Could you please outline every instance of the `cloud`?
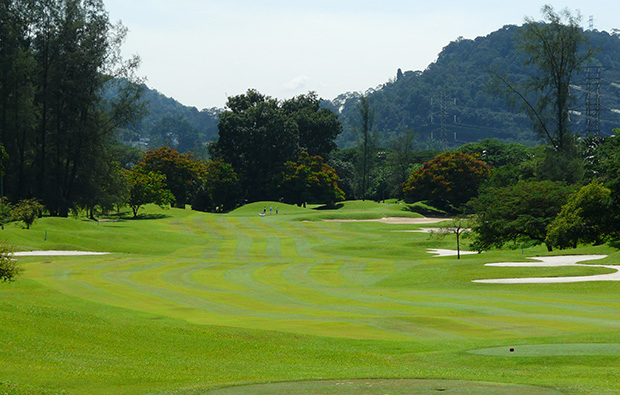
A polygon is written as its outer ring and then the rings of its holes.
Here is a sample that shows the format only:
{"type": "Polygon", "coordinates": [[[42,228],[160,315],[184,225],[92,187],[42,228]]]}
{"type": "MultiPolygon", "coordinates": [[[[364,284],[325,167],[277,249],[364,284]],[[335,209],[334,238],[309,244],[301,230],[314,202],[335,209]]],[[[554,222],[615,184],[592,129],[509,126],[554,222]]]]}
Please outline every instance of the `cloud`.
{"type": "Polygon", "coordinates": [[[297,91],[304,88],[307,84],[307,82],[311,79],[307,76],[305,75],[301,75],[284,84],[283,87],[284,89],[292,91],[297,91]]]}

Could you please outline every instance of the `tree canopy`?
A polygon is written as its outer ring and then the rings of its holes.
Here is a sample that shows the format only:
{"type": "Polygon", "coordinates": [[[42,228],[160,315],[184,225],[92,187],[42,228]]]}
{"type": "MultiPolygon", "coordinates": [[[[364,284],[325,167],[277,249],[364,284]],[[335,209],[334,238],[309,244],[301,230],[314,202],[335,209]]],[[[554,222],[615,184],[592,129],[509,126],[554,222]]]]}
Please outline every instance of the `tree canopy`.
{"type": "Polygon", "coordinates": [[[456,151],[439,154],[432,160],[423,164],[421,168],[414,170],[403,189],[408,201],[430,200],[437,206],[441,208],[460,208],[472,198],[476,196],[481,183],[489,177],[491,169],[487,164],[471,155],[456,151]]]}
{"type": "Polygon", "coordinates": [[[600,244],[613,234],[613,220],[610,196],[612,191],[595,181],[581,188],[570,196],[558,215],[549,226],[545,242],[550,245],[560,248],[576,248],[578,242],[600,244]]]}
{"type": "MultiPolygon", "coordinates": [[[[547,228],[558,214],[572,192],[572,188],[558,182],[546,181],[522,181],[515,185],[501,188],[487,188],[476,198],[472,200],[472,206],[477,216],[477,220],[472,228],[475,236],[472,247],[481,252],[494,246],[498,248],[509,242],[532,241],[536,243],[542,243],[546,241],[547,228]]],[[[553,246],[547,242],[547,246],[550,251],[553,246]]]]}
{"type": "Polygon", "coordinates": [[[65,0],[37,1],[8,0],[0,2],[0,140],[10,158],[6,163],[5,191],[12,201],[35,197],[39,199],[52,214],[66,216],[69,210],[94,190],[100,174],[109,170],[103,165],[116,129],[134,119],[140,113],[137,101],[140,91],[134,72],[139,62],[137,57],[124,61],[120,55],[120,47],[128,31],[121,25],[112,25],[101,0],[65,0]],[[109,82],[117,85],[117,96],[106,98],[102,93],[109,82]]]}
{"type": "Polygon", "coordinates": [[[319,107],[316,95],[301,96],[281,103],[254,90],[248,90],[246,94],[239,95],[228,99],[227,108],[220,116],[218,140],[209,148],[212,158],[231,164],[238,175],[242,198],[248,201],[269,200],[276,200],[280,198],[278,188],[287,161],[295,161],[304,146],[314,152],[324,152],[334,146],[334,139],[340,131],[340,125],[335,115],[319,107]]]}
{"type": "Polygon", "coordinates": [[[141,161],[137,165],[138,170],[147,173],[151,172],[161,174],[165,176],[165,180],[166,188],[172,193],[176,207],[180,208],[184,208],[186,204],[191,203],[194,195],[206,171],[203,163],[194,159],[192,154],[181,154],[176,150],[165,146],[155,150],[148,150],[141,161]]]}
{"type": "Polygon", "coordinates": [[[573,143],[570,128],[569,114],[571,102],[574,98],[571,94],[571,86],[577,74],[594,53],[592,49],[582,47],[588,42],[580,25],[581,15],[574,15],[567,9],[558,13],[548,4],[542,8],[544,23],[526,17],[526,23],[518,39],[519,46],[526,55],[525,66],[534,66],[538,72],[532,75],[525,84],[527,91],[512,90],[520,96],[537,132],[543,136],[549,144],[557,150],[567,149],[573,143]],[[528,92],[534,94],[536,98],[527,98],[528,92]]]}
{"type": "Polygon", "coordinates": [[[306,202],[323,203],[328,205],[332,205],[338,201],[344,200],[344,193],[338,186],[337,182],[339,178],[334,169],[323,161],[323,158],[317,155],[311,156],[306,152],[302,152],[296,162],[290,161],[286,163],[281,188],[283,196],[285,202],[304,206],[306,202]]]}

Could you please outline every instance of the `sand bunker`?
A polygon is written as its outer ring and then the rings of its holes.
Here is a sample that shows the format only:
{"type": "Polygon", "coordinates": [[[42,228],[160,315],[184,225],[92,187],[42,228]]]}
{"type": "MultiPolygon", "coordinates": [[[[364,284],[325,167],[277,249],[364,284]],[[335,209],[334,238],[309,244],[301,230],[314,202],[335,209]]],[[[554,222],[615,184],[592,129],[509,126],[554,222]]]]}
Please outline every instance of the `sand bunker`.
{"type": "MultiPolygon", "coordinates": [[[[435,254],[436,257],[457,256],[459,251],[455,250],[445,249],[430,249],[431,248],[427,249],[427,253],[435,254]]],[[[477,252],[471,251],[467,251],[461,250],[459,255],[466,255],[477,254],[477,252]]]]}
{"type": "Polygon", "coordinates": [[[345,219],[327,219],[323,221],[330,222],[378,222],[390,224],[430,224],[437,223],[445,221],[450,220],[449,218],[421,218],[399,217],[386,217],[379,219],[367,219],[363,220],[345,219]]]}
{"type": "MultiPolygon", "coordinates": [[[[427,228],[422,228],[414,230],[396,230],[393,232],[421,233],[425,233],[446,234],[454,234],[456,229],[457,228],[442,228],[431,227],[427,228]]],[[[459,230],[462,233],[470,232],[472,230],[469,228],[463,228],[459,230]]]]}
{"type": "Polygon", "coordinates": [[[51,250],[41,250],[39,251],[27,251],[15,252],[13,255],[17,257],[22,256],[22,257],[33,256],[78,256],[99,255],[103,255],[110,254],[107,252],[100,252],[78,251],[73,251],[51,250]]]}
{"type": "Polygon", "coordinates": [[[489,263],[484,266],[507,267],[547,267],[570,266],[586,266],[607,268],[615,270],[617,272],[608,274],[584,276],[558,277],[511,278],[503,279],[471,280],[472,282],[483,283],[508,284],[524,284],[547,283],[567,283],[597,281],[620,281],[620,266],[616,265],[591,265],[577,264],[579,262],[602,259],[607,257],[607,255],[572,255],[570,256],[532,257],[526,258],[540,261],[538,262],[511,262],[489,263]]]}

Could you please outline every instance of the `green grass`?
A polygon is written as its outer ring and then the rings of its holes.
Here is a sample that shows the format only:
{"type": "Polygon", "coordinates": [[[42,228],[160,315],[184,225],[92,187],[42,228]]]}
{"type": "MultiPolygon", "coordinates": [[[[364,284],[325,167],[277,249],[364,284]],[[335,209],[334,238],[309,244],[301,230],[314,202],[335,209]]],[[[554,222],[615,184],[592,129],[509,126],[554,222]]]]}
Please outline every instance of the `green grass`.
{"type": "MultiPolygon", "coordinates": [[[[333,210],[303,208],[262,201],[225,214],[215,215],[182,210],[150,207],[144,212],[149,219],[96,222],[78,218],[42,218],[29,231],[9,223],[0,235],[19,250],[54,249],[109,251],[105,256],[19,258],[23,271],[17,282],[0,284],[0,394],[179,394],[228,393],[436,393],[439,387],[458,393],[620,394],[620,373],[615,367],[620,361],[620,283],[608,282],[561,284],[477,284],[470,280],[488,278],[587,275],[605,273],[608,269],[593,267],[516,268],[483,266],[488,262],[523,261],[526,256],[547,255],[543,247],[471,255],[439,258],[427,253],[425,248],[454,248],[454,237],[438,238],[427,234],[395,231],[417,229],[417,225],[399,225],[370,222],[323,222],[326,217],[357,218],[416,215],[395,204],[350,201],[333,210]],[[260,217],[263,206],[278,206],[279,213],[260,217]],[[601,353],[601,344],[614,344],[601,353]]],[[[595,263],[617,264],[620,254],[608,245],[570,250],[571,254],[609,254],[609,258],[595,263]]]]}

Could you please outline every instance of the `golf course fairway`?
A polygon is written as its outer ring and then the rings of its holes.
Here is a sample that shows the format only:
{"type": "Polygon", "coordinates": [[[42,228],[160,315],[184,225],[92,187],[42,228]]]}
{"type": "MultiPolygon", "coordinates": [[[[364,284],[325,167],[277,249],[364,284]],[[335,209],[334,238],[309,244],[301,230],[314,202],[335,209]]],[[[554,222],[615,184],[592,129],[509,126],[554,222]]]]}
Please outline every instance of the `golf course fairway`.
{"type": "Polygon", "coordinates": [[[593,281],[554,284],[536,283],[477,283],[473,280],[606,275],[615,271],[606,267],[620,264],[619,250],[607,245],[548,253],[544,247],[518,248],[457,256],[430,254],[429,249],[450,250],[456,247],[455,237],[413,231],[421,228],[442,226],[438,221],[406,221],[420,215],[404,210],[402,205],[347,201],[335,210],[303,208],[271,202],[258,202],[223,215],[148,206],[139,220],[121,216],[95,222],[82,217],[40,219],[28,231],[16,223],[7,224],[0,237],[19,251],[88,251],[108,254],[17,256],[22,272],[13,283],[0,283],[0,394],[439,394],[620,394],[620,281],[593,281]],[[484,266],[494,262],[522,262],[531,256],[568,255],[606,255],[594,262],[584,261],[578,265],[538,267],[484,266]],[[278,214],[259,216],[264,207],[278,206],[278,214]],[[396,220],[369,221],[383,218],[400,218],[396,220]]]}

